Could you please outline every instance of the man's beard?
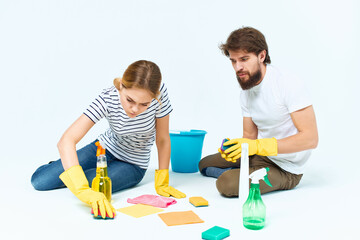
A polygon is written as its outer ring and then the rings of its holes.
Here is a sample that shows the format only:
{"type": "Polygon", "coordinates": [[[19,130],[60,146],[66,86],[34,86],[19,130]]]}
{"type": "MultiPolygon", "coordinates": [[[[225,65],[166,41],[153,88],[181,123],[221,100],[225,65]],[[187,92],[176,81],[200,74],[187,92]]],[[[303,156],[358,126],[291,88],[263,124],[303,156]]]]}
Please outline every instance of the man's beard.
{"type": "Polygon", "coordinates": [[[243,90],[247,90],[250,89],[258,84],[261,79],[262,75],[261,74],[260,68],[258,68],[258,70],[254,73],[250,75],[251,74],[247,73],[249,77],[250,78],[246,81],[241,80],[239,76],[238,75],[239,71],[236,75],[238,81],[240,85],[243,90]]]}

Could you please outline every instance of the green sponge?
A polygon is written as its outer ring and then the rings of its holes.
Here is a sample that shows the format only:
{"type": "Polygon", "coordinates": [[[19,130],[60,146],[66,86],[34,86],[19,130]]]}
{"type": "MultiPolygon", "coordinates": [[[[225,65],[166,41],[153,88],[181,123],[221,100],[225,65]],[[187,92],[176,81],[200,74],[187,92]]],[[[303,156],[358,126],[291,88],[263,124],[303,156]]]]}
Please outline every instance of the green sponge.
{"type": "MultiPolygon", "coordinates": [[[[100,208],[98,211],[98,215],[99,216],[95,217],[93,209],[91,209],[91,214],[93,215],[94,219],[103,219],[101,213],[100,212],[100,208]]],[[[111,218],[108,214],[109,213],[106,213],[106,217],[104,218],[105,220],[109,219],[113,220],[111,219],[114,219],[115,216],[111,218]]]]}
{"type": "Polygon", "coordinates": [[[215,226],[207,230],[202,233],[202,239],[211,240],[220,240],[225,238],[229,236],[230,235],[230,231],[229,230],[218,226],[215,226]]]}

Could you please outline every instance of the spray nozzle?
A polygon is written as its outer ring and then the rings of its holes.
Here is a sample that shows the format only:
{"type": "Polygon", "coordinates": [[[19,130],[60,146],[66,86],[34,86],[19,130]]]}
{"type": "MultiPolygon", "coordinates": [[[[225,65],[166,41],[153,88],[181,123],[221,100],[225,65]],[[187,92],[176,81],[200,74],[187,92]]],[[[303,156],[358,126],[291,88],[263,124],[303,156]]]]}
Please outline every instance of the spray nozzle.
{"type": "Polygon", "coordinates": [[[99,141],[98,141],[94,144],[98,147],[97,148],[96,156],[105,155],[105,148],[102,147],[99,141]]]}
{"type": "Polygon", "coordinates": [[[272,186],[268,178],[267,173],[269,170],[269,168],[262,168],[258,170],[257,170],[250,174],[249,178],[251,179],[251,183],[254,184],[259,184],[259,180],[264,180],[265,183],[271,187],[273,187],[272,186]]]}

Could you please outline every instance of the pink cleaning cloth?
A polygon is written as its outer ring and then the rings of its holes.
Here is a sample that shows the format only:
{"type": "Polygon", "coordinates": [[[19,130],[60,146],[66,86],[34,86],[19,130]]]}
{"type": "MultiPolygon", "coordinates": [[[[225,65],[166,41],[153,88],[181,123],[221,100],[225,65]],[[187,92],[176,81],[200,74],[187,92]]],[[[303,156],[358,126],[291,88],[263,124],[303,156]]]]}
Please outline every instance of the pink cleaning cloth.
{"type": "Polygon", "coordinates": [[[165,197],[154,195],[142,195],[140,196],[132,199],[128,198],[127,201],[128,203],[137,204],[143,204],[150,205],[156,207],[165,208],[173,204],[175,204],[178,202],[174,199],[165,197]]]}

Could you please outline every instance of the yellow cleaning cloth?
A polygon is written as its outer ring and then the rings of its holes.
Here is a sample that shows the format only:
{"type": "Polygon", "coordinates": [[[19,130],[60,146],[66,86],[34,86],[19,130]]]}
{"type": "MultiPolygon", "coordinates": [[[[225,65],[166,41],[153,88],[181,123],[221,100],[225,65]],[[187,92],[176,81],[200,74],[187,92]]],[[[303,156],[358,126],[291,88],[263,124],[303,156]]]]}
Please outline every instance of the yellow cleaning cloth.
{"type": "Polygon", "coordinates": [[[149,205],[137,204],[135,205],[118,209],[116,210],[118,211],[133,217],[138,218],[149,215],[164,211],[163,209],[151,206],[149,205]]]}
{"type": "Polygon", "coordinates": [[[196,223],[203,223],[204,221],[197,216],[193,211],[183,211],[181,212],[171,212],[159,214],[158,215],[164,222],[165,224],[169,226],[180,225],[196,223]]]}
{"type": "Polygon", "coordinates": [[[195,207],[204,206],[208,206],[208,201],[205,199],[201,197],[190,197],[189,200],[189,202],[195,206],[195,207]]]}

